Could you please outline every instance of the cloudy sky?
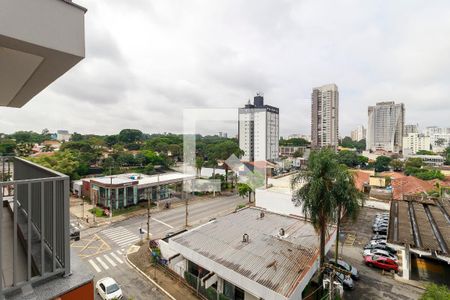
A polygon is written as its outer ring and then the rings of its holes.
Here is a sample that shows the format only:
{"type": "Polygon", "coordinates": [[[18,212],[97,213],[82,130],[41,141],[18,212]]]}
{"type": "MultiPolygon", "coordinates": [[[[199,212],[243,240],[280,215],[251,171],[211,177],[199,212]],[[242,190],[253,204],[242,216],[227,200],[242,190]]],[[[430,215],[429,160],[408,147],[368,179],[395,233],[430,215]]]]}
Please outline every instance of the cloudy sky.
{"type": "MultiPolygon", "coordinates": [[[[236,108],[243,105],[258,91],[264,92],[266,103],[280,108],[280,129],[282,135],[310,132],[310,96],[312,87],[334,82],[340,89],[340,119],[341,135],[347,135],[357,125],[367,123],[367,106],[383,100],[394,100],[406,104],[406,123],[418,123],[422,127],[433,125],[450,126],[450,1],[377,1],[345,0],[339,1],[235,0],[131,0],[75,0],[89,9],[86,15],[86,58],[21,109],[0,108],[0,132],[12,132],[18,130],[66,129],[82,133],[113,134],[124,128],[137,128],[149,133],[164,132],[182,132],[183,108],[236,108]]],[[[238,125],[233,122],[202,122],[202,133],[227,132],[231,135],[236,134],[238,125]]]]}

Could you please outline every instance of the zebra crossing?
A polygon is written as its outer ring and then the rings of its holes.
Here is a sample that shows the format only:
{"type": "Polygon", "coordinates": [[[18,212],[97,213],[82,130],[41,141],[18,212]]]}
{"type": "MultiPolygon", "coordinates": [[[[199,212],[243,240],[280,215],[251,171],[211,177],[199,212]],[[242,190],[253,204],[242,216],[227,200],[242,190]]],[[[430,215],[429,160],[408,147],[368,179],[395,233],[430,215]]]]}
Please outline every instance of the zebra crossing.
{"type": "Polygon", "coordinates": [[[109,239],[115,243],[120,247],[125,247],[131,244],[136,242],[140,239],[138,235],[133,233],[127,229],[123,227],[119,226],[121,227],[117,227],[108,229],[102,231],[101,234],[105,236],[109,239]]]}
{"type": "Polygon", "coordinates": [[[100,255],[94,258],[89,259],[88,262],[97,273],[108,270],[111,268],[117,267],[119,265],[124,263],[124,259],[120,257],[123,256],[123,250],[117,250],[106,254],[100,255]]]}

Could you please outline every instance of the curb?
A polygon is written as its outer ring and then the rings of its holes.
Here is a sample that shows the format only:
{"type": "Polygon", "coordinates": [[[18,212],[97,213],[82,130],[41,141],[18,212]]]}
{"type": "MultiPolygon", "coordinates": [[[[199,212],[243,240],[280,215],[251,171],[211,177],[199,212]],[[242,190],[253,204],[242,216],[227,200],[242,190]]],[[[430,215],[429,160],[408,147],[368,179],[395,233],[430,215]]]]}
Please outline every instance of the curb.
{"type": "Polygon", "coordinates": [[[149,281],[153,284],[168,297],[173,300],[176,300],[176,298],[175,298],[158,284],[153,280],[146,274],[129,260],[128,255],[128,253],[127,252],[126,258],[127,262],[142,275],[149,281]]]}
{"type": "Polygon", "coordinates": [[[396,274],[394,276],[394,280],[395,280],[402,283],[418,288],[424,290],[426,290],[426,288],[420,284],[416,284],[415,281],[408,280],[404,279],[396,274]]]}

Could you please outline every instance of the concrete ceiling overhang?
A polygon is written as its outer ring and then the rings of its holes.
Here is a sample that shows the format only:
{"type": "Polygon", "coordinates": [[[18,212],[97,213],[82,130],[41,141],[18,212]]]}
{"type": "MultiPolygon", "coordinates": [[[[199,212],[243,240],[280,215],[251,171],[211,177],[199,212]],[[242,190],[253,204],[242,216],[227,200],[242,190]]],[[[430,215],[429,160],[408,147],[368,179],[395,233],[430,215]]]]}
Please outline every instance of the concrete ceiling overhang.
{"type": "Polygon", "coordinates": [[[16,0],[12,1],[0,1],[0,106],[21,107],[84,58],[85,51],[84,24],[84,14],[86,10],[77,6],[70,2],[54,0],[16,0]]]}

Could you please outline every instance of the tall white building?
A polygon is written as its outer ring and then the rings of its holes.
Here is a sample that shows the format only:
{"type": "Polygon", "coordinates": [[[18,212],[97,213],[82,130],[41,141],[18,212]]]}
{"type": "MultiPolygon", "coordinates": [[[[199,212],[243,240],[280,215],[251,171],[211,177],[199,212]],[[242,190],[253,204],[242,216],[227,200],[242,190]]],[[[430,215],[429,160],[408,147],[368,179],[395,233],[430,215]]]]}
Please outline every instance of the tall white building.
{"type": "Polygon", "coordinates": [[[445,148],[450,147],[450,128],[446,128],[434,126],[429,126],[431,127],[426,127],[424,134],[429,136],[432,149],[435,152],[441,152],[445,150],[445,148]]]}
{"type": "Polygon", "coordinates": [[[339,94],[337,84],[329,84],[320,87],[314,88],[312,92],[311,139],[311,145],[313,148],[330,147],[338,147],[339,129],[339,94]]]}
{"type": "Polygon", "coordinates": [[[56,139],[59,141],[68,141],[70,140],[72,135],[66,130],[59,130],[57,131],[57,135],[56,139]]]}
{"type": "Polygon", "coordinates": [[[382,102],[376,103],[376,106],[369,106],[368,111],[368,120],[366,148],[371,151],[382,150],[397,153],[402,150],[402,146],[404,131],[404,125],[405,109],[403,103],[397,104],[392,101],[387,102],[382,102]]]}
{"type": "Polygon", "coordinates": [[[249,103],[243,108],[239,108],[239,119],[238,128],[240,149],[244,151],[244,154],[241,160],[250,161],[278,160],[279,134],[279,109],[273,106],[265,105],[263,95],[258,94],[254,98],[254,104],[249,103]]]}
{"type": "Polygon", "coordinates": [[[359,141],[366,138],[366,130],[363,125],[359,125],[355,130],[351,131],[351,139],[354,141],[359,141]]]}
{"type": "Polygon", "coordinates": [[[407,124],[406,126],[405,124],[404,131],[404,136],[408,136],[409,133],[419,133],[419,128],[418,124],[407,124]]]}
{"type": "Polygon", "coordinates": [[[415,154],[420,150],[425,150],[429,151],[431,146],[430,137],[422,134],[416,133],[409,133],[407,136],[403,137],[403,155],[408,155],[415,154]]]}

